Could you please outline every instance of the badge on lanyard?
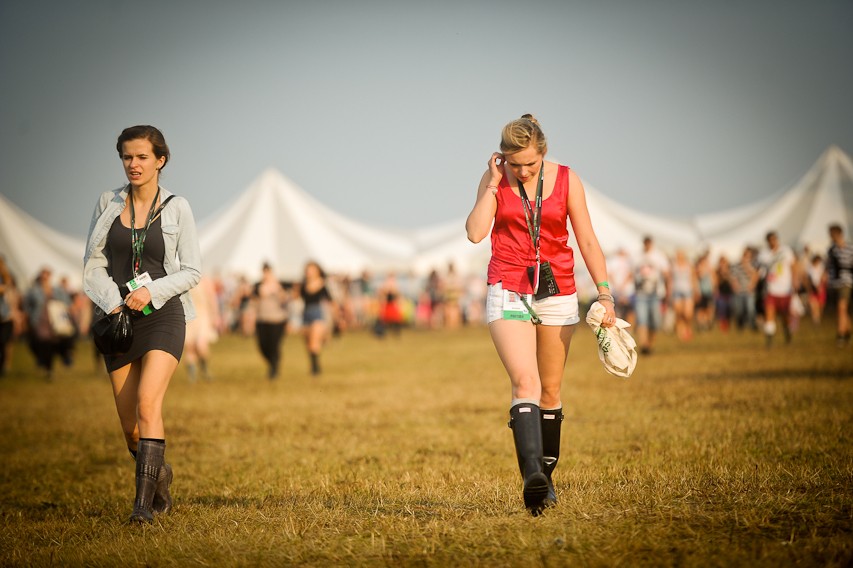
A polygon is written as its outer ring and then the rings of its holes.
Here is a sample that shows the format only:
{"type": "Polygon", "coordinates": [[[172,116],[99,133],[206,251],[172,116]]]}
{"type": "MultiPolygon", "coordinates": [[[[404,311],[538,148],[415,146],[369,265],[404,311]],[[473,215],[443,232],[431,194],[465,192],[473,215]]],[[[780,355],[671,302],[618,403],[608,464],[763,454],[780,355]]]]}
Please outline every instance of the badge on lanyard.
{"type": "MultiPolygon", "coordinates": [[[[126,283],[127,288],[132,292],[154,281],[153,280],[148,272],[146,271],[126,283]]],[[[149,303],[142,310],[143,315],[149,315],[153,311],[149,303]]]]}
{"type": "MultiPolygon", "coordinates": [[[[530,321],[532,315],[525,305],[520,294],[516,292],[508,290],[503,290],[503,319],[507,320],[530,321]]],[[[532,295],[529,302],[532,302],[532,295]]]]}

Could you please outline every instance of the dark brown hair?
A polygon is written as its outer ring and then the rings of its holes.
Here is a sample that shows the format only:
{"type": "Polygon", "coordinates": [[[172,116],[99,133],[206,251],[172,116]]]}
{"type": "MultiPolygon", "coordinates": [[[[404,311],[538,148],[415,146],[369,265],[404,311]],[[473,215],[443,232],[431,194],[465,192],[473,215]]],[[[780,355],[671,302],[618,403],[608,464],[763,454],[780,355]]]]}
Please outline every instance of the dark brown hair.
{"type": "Polygon", "coordinates": [[[160,170],[164,169],[170,158],[170,150],[161,131],[154,126],[146,125],[138,125],[126,128],[122,131],[117,140],[116,148],[121,158],[122,154],[122,147],[125,142],[132,140],[143,139],[148,140],[151,144],[156,158],[165,158],[165,161],[160,170]]]}

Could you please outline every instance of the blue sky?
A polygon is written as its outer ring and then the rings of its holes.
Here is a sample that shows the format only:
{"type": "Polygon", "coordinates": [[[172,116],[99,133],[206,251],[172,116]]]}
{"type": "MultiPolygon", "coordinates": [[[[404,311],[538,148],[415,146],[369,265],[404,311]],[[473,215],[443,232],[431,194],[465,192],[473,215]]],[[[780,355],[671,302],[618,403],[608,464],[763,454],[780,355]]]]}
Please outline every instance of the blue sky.
{"type": "Polygon", "coordinates": [[[324,204],[361,221],[382,227],[419,227],[465,218],[473,202],[477,182],[506,122],[528,111],[537,115],[550,142],[550,157],[572,166],[591,185],[626,206],[666,215],[685,216],[730,208],[774,194],[796,181],[831,143],[853,154],[853,1],[586,2],[352,2],[86,1],[42,2],[35,0],[0,3],[0,192],[36,218],[64,232],[84,237],[98,193],[125,183],[114,144],[124,126],[148,122],[163,129],[174,155],[160,183],[190,200],[200,221],[229,204],[265,167],[274,166],[324,204]]]}

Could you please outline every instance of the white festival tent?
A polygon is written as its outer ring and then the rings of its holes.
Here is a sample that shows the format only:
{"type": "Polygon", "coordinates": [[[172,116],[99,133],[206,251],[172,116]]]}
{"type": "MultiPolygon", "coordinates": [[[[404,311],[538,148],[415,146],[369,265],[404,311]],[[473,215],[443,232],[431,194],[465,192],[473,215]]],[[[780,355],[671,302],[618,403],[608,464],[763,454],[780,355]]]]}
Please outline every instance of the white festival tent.
{"type": "Polygon", "coordinates": [[[85,246],[84,240],[69,236],[59,232],[38,221],[12,203],[0,193],[0,255],[4,256],[7,266],[17,281],[17,287],[22,290],[28,289],[42,268],[47,266],[52,270],[55,281],[65,276],[73,287],[79,288],[82,281],[82,262],[85,246]]]}
{"type": "MultiPolygon", "coordinates": [[[[394,269],[424,275],[434,268],[443,272],[451,261],[460,273],[484,273],[489,256],[489,238],[474,246],[465,237],[464,219],[419,229],[378,229],[348,218],[323,205],[274,169],[266,170],[232,202],[198,226],[205,271],[258,277],[262,263],[269,262],[281,278],[298,279],[307,260],[315,259],[329,271],[355,275],[366,269],[375,274],[394,269]]],[[[633,253],[639,250],[644,235],[651,235],[662,250],[670,253],[680,246],[693,255],[706,248],[715,256],[724,254],[734,261],[746,245],[763,246],[765,232],[776,229],[784,243],[822,253],[828,246],[827,225],[839,222],[849,239],[853,228],[853,160],[837,146],[830,146],[800,180],[779,194],[743,207],[682,219],[654,215],[622,206],[585,182],[588,208],[599,239],[606,255],[623,248],[633,253]]],[[[72,283],[79,286],[84,240],[59,233],[36,220],[0,195],[0,254],[4,255],[14,275],[27,287],[42,266],[51,266],[56,276],[68,276],[72,283]]],[[[577,264],[583,263],[580,254],[576,254],[577,264]]]]}
{"type": "Polygon", "coordinates": [[[306,261],[315,259],[327,272],[357,274],[364,270],[375,272],[406,269],[415,253],[414,245],[403,232],[381,230],[352,220],[323,205],[276,170],[268,168],[233,202],[199,226],[200,243],[205,271],[210,273],[241,274],[251,278],[259,277],[263,263],[268,262],[279,277],[300,280],[306,261]]]}
{"type": "Polygon", "coordinates": [[[738,259],[745,245],[764,246],[766,233],[772,230],[778,233],[781,241],[799,250],[808,247],[811,252],[825,254],[830,243],[828,228],[833,222],[841,225],[848,241],[853,237],[853,161],[839,146],[831,145],[819,158],[804,176],[791,187],[761,201],[735,209],[697,216],[693,221],[700,242],[715,255],[725,254],[730,260],[738,259]]]}

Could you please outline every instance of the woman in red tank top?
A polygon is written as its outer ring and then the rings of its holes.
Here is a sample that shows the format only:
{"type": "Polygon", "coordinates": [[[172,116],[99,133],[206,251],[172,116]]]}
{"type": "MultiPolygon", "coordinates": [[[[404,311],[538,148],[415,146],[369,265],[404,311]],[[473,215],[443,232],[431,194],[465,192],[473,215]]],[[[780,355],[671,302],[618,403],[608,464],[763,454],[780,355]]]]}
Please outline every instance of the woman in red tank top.
{"type": "Polygon", "coordinates": [[[510,377],[512,392],[510,421],[523,483],[524,504],[534,516],[557,501],[551,476],[559,458],[560,435],[562,419],[561,382],[574,327],[580,321],[574,277],[574,256],[568,241],[568,223],[570,219],[582,257],[599,291],[599,301],[607,308],[602,327],[611,327],[615,321],[613,300],[610,294],[604,255],[593,230],[586,204],[583,186],[576,174],[567,167],[545,160],[547,143],[538,123],[530,114],[506,125],[502,131],[501,152],[492,154],[479,185],[476,203],[466,222],[467,237],[474,243],[482,241],[491,231],[492,255],[488,270],[489,291],[487,305],[490,332],[497,351],[510,377]]]}

